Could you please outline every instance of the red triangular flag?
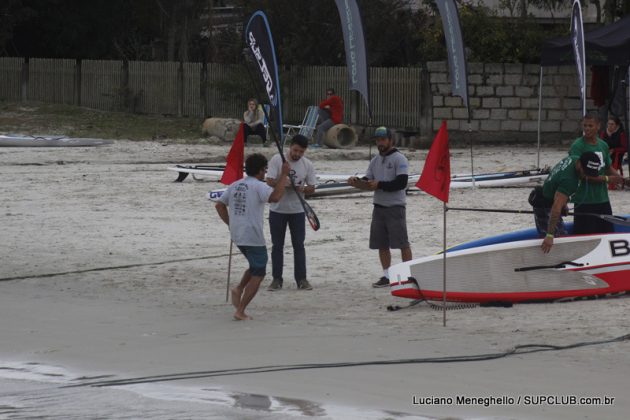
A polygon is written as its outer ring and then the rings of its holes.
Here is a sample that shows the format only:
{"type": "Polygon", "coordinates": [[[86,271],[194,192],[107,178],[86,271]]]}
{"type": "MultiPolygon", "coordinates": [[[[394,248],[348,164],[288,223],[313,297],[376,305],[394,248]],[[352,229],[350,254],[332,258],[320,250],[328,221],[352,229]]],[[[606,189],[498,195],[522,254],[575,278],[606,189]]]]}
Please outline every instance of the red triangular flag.
{"type": "Polygon", "coordinates": [[[448,135],[446,121],[443,121],[440,129],[435,137],[426,159],[420,178],[416,184],[417,187],[446,203],[448,202],[451,178],[450,173],[450,158],[448,142],[448,135]]]}
{"type": "Polygon", "coordinates": [[[226,165],[222,176],[220,182],[226,185],[229,185],[234,182],[243,178],[244,152],[244,123],[241,123],[231,148],[226,158],[226,165]]]}

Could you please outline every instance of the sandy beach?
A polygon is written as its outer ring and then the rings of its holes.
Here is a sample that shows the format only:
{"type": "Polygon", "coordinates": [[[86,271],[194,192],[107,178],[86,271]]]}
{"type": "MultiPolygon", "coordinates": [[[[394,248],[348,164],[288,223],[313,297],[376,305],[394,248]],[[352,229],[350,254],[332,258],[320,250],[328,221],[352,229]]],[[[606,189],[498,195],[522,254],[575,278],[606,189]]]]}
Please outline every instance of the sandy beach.
{"type": "MultiPolygon", "coordinates": [[[[0,217],[2,229],[0,256],[0,418],[193,418],[276,419],[303,417],[330,419],[398,419],[425,418],[482,419],[625,419],[630,409],[630,345],[629,341],[595,344],[563,350],[514,355],[493,360],[434,363],[436,357],[498,354],[524,344],[567,346],[575,343],[605,341],[630,333],[630,297],[565,303],[516,305],[510,308],[472,308],[447,311],[447,327],[442,324],[442,313],[424,304],[398,312],[387,312],[387,305],[408,303],[370,285],[382,275],[376,251],[367,249],[372,196],[368,193],[310,200],[323,226],[317,233],[307,228],[306,243],[308,278],[315,289],[307,291],[295,288],[290,245],[285,254],[285,288],[278,292],[267,292],[268,276],[249,309],[254,321],[232,321],[233,307],[225,301],[229,248],[229,230],[219,219],[206,193],[222,184],[189,179],[175,184],[176,174],[165,169],[172,164],[223,162],[229,146],[217,146],[118,141],[109,146],[90,148],[0,148],[0,217]],[[354,366],[217,376],[211,371],[286,365],[397,361],[405,359],[426,359],[424,363],[354,366]],[[102,387],[108,381],[145,377],[144,383],[102,387]]],[[[442,249],[442,202],[417,191],[408,196],[407,219],[414,258],[432,254],[442,249]]],[[[534,225],[531,215],[448,212],[447,237],[449,245],[534,225]]],[[[536,168],[537,148],[530,146],[474,146],[475,173],[536,168]]],[[[527,209],[528,187],[451,191],[451,207],[527,209]]],[[[369,163],[367,146],[346,151],[316,150],[306,152],[320,173],[362,173],[369,163]]],[[[470,173],[470,149],[454,148],[451,159],[452,173],[470,173]]],[[[630,191],[610,191],[611,203],[616,214],[630,213],[630,191]]],[[[544,147],[539,164],[551,166],[566,154],[567,146],[544,147]]],[[[236,248],[232,258],[231,282],[236,285],[246,263],[236,248]]],[[[427,150],[405,150],[413,169],[420,172],[427,150]]],[[[272,148],[247,148],[246,153],[259,150],[271,157],[272,148]]]]}

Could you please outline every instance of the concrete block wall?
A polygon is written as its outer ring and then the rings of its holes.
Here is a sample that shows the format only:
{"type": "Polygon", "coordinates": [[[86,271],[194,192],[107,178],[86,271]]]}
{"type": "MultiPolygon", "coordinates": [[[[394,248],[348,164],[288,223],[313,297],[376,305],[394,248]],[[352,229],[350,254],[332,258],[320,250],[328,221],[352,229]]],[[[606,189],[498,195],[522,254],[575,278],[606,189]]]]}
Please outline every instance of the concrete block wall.
{"type": "MultiPolygon", "coordinates": [[[[430,78],[432,101],[432,127],[434,131],[440,128],[442,120],[446,119],[451,133],[468,131],[479,132],[479,136],[490,139],[506,135],[520,138],[536,136],[538,122],[540,66],[528,64],[468,63],[468,86],[471,121],[468,123],[468,113],[461,98],[451,96],[451,87],[447,62],[428,62],[427,67],[430,78]]],[[[579,132],[581,114],[578,83],[575,66],[543,67],[541,133],[554,137],[569,138],[579,132]]],[[[590,70],[587,66],[587,111],[596,109],[588,96],[590,85],[590,70]]]]}

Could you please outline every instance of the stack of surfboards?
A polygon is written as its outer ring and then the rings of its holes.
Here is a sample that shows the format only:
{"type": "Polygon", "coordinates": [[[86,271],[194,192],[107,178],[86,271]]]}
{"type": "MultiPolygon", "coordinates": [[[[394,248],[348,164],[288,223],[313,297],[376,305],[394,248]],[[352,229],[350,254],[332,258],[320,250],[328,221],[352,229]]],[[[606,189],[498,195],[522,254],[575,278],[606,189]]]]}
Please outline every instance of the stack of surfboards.
{"type": "MultiPolygon", "coordinates": [[[[451,177],[451,189],[478,187],[484,188],[493,187],[507,187],[521,184],[538,183],[543,182],[548,175],[548,170],[542,169],[516,171],[472,175],[455,175],[451,177]]],[[[346,182],[350,175],[344,174],[318,174],[318,184],[311,198],[365,192],[351,186],[346,182]]],[[[204,178],[210,180],[219,180],[223,173],[224,165],[177,165],[166,169],[178,172],[177,182],[182,182],[190,173],[195,179],[204,178]]],[[[413,174],[409,176],[408,185],[409,190],[415,187],[420,175],[413,174]]],[[[225,188],[211,190],[208,194],[208,198],[213,200],[219,197],[225,188]]],[[[362,177],[361,173],[354,176],[362,177]]]]}

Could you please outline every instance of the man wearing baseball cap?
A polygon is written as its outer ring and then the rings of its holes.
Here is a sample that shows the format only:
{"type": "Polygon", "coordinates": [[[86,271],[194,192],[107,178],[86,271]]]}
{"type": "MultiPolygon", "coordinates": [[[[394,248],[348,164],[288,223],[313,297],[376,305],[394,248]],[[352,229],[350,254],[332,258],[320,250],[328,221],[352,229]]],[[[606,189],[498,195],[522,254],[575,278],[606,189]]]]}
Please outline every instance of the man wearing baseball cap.
{"type": "Polygon", "coordinates": [[[567,233],[562,217],[568,213],[567,205],[577,191],[581,183],[585,182],[585,177],[597,177],[601,163],[599,156],[593,152],[585,152],[580,156],[567,156],[555,165],[550,172],[542,187],[536,187],[530,195],[529,201],[533,208],[537,232],[546,235],[541,246],[544,253],[548,253],[553,245],[554,237],[558,235],[566,235],[567,233]]]}
{"type": "Polygon", "coordinates": [[[350,177],[347,182],[352,186],[363,190],[374,191],[372,219],[371,223],[369,245],[369,249],[378,249],[379,257],[383,270],[383,275],[377,282],[373,283],[373,287],[384,287],[389,286],[388,268],[391,264],[391,249],[401,249],[402,262],[412,260],[412,254],[408,238],[406,222],[406,192],[408,181],[408,160],[395,146],[391,131],[384,126],[376,128],[373,137],[376,142],[379,154],[372,159],[367,170],[366,175],[362,178],[350,177]]]}

